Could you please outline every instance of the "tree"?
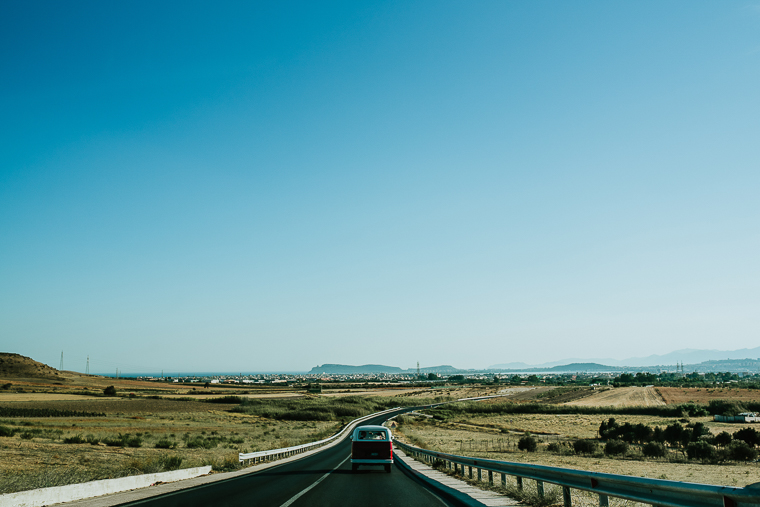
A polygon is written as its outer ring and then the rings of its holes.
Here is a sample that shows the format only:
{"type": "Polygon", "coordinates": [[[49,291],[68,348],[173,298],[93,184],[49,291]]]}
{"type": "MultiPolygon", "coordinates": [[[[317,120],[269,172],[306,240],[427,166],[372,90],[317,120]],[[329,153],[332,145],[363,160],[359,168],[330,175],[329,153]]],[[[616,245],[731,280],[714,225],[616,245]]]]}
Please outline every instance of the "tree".
{"type": "Polygon", "coordinates": [[[117,390],[116,392],[116,388],[112,385],[107,387],[103,390],[105,396],[116,396],[117,390]]]}
{"type": "Polygon", "coordinates": [[[642,448],[642,454],[647,457],[664,457],[667,455],[667,451],[665,447],[662,443],[652,442],[647,442],[642,448]]]}
{"type": "Polygon", "coordinates": [[[673,448],[679,445],[681,441],[681,437],[684,429],[679,423],[675,423],[666,427],[663,433],[665,441],[669,443],[673,448]]]}
{"type": "Polygon", "coordinates": [[[723,430],[722,432],[715,436],[714,440],[716,444],[722,447],[729,445],[732,440],[731,434],[723,430]]]}
{"type": "Polygon", "coordinates": [[[757,458],[758,454],[757,450],[751,447],[745,442],[741,440],[733,440],[727,447],[728,454],[731,459],[738,461],[751,461],[757,458]]]}
{"type": "Polygon", "coordinates": [[[438,375],[432,372],[428,374],[427,377],[428,380],[438,380],[438,375]]]}
{"type": "Polygon", "coordinates": [[[753,447],[760,444],[760,434],[754,429],[750,427],[739,430],[733,434],[733,440],[740,440],[745,442],[749,445],[753,447]]]}
{"type": "Polygon", "coordinates": [[[690,442],[686,448],[686,452],[689,459],[699,459],[704,461],[713,459],[716,454],[716,448],[705,441],[690,442]]]}

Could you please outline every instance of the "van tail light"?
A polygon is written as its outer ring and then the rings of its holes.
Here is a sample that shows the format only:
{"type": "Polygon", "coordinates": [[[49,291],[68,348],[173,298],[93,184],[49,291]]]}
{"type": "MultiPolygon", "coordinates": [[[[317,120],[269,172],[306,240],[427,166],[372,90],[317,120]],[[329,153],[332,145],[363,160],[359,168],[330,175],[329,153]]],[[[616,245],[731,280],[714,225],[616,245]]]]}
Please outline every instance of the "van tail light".
{"type": "Polygon", "coordinates": [[[390,447],[389,456],[390,459],[393,459],[393,445],[392,441],[390,442],[389,443],[390,447]]]}

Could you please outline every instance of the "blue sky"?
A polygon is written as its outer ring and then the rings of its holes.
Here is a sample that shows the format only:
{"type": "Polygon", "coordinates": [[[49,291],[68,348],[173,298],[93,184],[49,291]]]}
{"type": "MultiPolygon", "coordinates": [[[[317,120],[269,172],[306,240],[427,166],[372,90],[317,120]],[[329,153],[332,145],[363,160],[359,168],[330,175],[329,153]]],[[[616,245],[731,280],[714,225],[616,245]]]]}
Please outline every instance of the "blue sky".
{"type": "Polygon", "coordinates": [[[0,9],[0,350],[24,354],[57,367],[63,350],[65,368],[83,371],[89,354],[91,371],[228,371],[305,370],[323,363],[480,367],[515,361],[537,363],[571,357],[623,359],[686,348],[733,349],[757,346],[760,323],[760,2],[221,2],[4,2],[0,9]]]}

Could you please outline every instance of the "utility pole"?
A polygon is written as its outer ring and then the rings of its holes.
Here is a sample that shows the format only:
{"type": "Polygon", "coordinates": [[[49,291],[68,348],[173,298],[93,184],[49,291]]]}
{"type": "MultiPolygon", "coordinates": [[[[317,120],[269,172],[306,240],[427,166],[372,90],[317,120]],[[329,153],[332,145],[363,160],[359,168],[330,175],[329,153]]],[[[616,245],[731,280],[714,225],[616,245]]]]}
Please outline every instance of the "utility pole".
{"type": "Polygon", "coordinates": [[[59,369],[59,371],[62,371],[63,369],[63,352],[62,350],[61,355],[59,369]]]}
{"type": "Polygon", "coordinates": [[[420,370],[419,361],[417,361],[417,375],[418,379],[420,375],[420,370]]]}
{"type": "Polygon", "coordinates": [[[90,375],[89,374],[89,356],[87,356],[86,370],[86,374],[90,375]]]}

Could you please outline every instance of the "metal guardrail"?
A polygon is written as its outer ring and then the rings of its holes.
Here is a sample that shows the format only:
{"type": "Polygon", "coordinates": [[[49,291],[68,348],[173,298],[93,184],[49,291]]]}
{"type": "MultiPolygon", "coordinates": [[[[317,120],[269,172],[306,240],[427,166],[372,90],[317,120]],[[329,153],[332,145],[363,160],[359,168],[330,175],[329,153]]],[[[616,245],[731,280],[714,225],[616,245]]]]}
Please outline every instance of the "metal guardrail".
{"type": "Polygon", "coordinates": [[[469,470],[469,478],[473,479],[473,469],[477,470],[477,477],[481,481],[483,471],[488,472],[488,483],[493,484],[493,473],[500,473],[502,485],[506,485],[506,475],[514,476],[517,480],[517,484],[520,489],[525,478],[535,480],[539,494],[543,494],[543,483],[555,484],[562,487],[565,507],[571,507],[571,488],[599,494],[599,507],[607,507],[609,503],[608,497],[614,497],[652,505],[658,507],[760,507],[760,484],[742,488],[726,486],[720,486],[646,478],[527,464],[466,457],[436,452],[411,446],[394,439],[394,444],[410,456],[432,464],[437,460],[442,460],[446,468],[464,476],[466,466],[469,470]]]}
{"type": "Polygon", "coordinates": [[[296,446],[249,453],[239,453],[239,462],[248,462],[252,460],[254,464],[265,461],[281,459],[305,452],[327,444],[341,438],[358,424],[364,421],[374,417],[392,412],[400,409],[402,407],[398,407],[371,414],[354,420],[347,424],[341,431],[326,439],[296,446]]]}

